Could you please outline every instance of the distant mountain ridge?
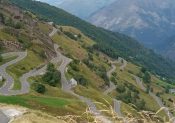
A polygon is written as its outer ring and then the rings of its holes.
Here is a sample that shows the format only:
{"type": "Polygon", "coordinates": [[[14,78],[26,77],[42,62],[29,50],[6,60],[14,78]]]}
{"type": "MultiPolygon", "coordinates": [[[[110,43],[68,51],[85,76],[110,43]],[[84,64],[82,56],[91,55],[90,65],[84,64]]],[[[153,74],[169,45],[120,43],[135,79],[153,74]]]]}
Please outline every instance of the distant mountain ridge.
{"type": "Polygon", "coordinates": [[[97,43],[94,47],[94,48],[104,53],[113,58],[118,58],[118,56],[120,56],[130,61],[145,67],[152,72],[166,78],[173,79],[175,74],[175,67],[174,62],[165,59],[159,55],[155,54],[152,50],[148,49],[141,45],[135,40],[123,34],[118,33],[109,31],[102,28],[99,28],[78,18],[78,17],[72,15],[66,12],[61,9],[54,7],[44,3],[38,2],[31,0],[9,0],[13,3],[19,7],[24,8],[22,9],[28,10],[34,13],[39,17],[42,19],[49,21],[54,21],[56,24],[61,25],[72,26],[80,30],[87,36],[92,39],[97,43]]]}
{"type": "Polygon", "coordinates": [[[116,0],[36,0],[39,1],[44,2],[49,4],[63,9],[83,19],[88,19],[88,18],[91,14],[108,5],[114,1],[116,0]]]}
{"type": "Polygon", "coordinates": [[[175,1],[169,0],[153,0],[155,1],[149,0],[116,0],[115,2],[104,8],[100,10],[95,13],[90,17],[89,18],[90,22],[98,26],[114,31],[119,31],[129,35],[136,38],[137,39],[147,46],[155,48],[158,44],[162,43],[165,39],[170,37],[174,35],[175,27],[175,1]]]}
{"type": "Polygon", "coordinates": [[[169,58],[175,60],[174,46],[172,48],[168,40],[174,35],[175,29],[175,1],[171,0],[114,0],[82,0],[68,0],[38,0],[40,1],[48,3],[55,6],[63,9],[83,19],[88,21],[97,26],[99,26],[112,31],[119,32],[129,35],[136,39],[146,46],[153,49],[169,58]]]}

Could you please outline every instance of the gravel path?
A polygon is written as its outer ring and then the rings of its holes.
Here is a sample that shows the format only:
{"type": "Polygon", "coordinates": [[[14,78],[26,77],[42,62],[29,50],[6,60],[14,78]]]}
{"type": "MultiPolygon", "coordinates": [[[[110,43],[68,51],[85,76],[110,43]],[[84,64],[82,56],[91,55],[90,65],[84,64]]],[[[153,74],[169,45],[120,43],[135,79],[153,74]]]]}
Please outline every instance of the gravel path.
{"type": "MultiPolygon", "coordinates": [[[[173,118],[174,120],[174,117],[167,107],[165,106],[160,98],[153,93],[151,92],[149,92],[149,94],[157,103],[161,108],[164,107],[163,111],[164,109],[164,111],[171,120],[173,118]]],[[[143,84],[143,83],[140,78],[134,75],[134,77],[136,81],[136,82],[143,91],[146,91],[146,89],[143,84]]]]}
{"type": "MultiPolygon", "coordinates": [[[[114,99],[113,98],[114,106],[114,110],[120,118],[121,117],[123,116],[120,109],[121,109],[121,101],[114,99]]],[[[110,80],[110,84],[109,88],[103,93],[106,95],[116,89],[117,86],[112,82],[110,80]]],[[[112,67],[107,73],[108,78],[111,78],[112,73],[115,72],[116,68],[115,64],[114,66],[115,62],[113,62],[112,65],[112,67]]]]}
{"type": "MultiPolygon", "coordinates": [[[[25,91],[23,90],[17,91],[11,90],[14,84],[14,80],[6,71],[6,69],[7,67],[17,63],[18,62],[22,60],[27,56],[27,52],[16,52],[12,53],[7,54],[9,53],[7,53],[2,55],[4,58],[4,56],[13,55],[18,56],[17,58],[11,61],[6,63],[1,66],[0,67],[0,75],[3,76],[4,80],[5,78],[5,82],[4,84],[0,89],[0,94],[5,95],[17,95],[19,93],[25,93],[25,91]]],[[[26,83],[20,83],[22,84],[22,88],[26,88],[25,85],[26,87],[26,83]]]]}
{"type": "MultiPolygon", "coordinates": [[[[58,68],[58,69],[61,73],[61,80],[62,86],[62,90],[71,94],[75,96],[81,100],[81,101],[85,102],[88,106],[91,113],[99,120],[104,123],[113,123],[105,117],[101,115],[101,112],[97,109],[95,105],[90,99],[79,95],[74,93],[71,89],[71,86],[68,80],[67,79],[65,74],[67,65],[69,65],[71,63],[72,59],[68,58],[60,53],[58,50],[59,46],[56,44],[54,44],[54,48],[60,61],[62,61],[61,65],[58,68]]],[[[58,30],[54,27],[53,26],[53,30],[49,35],[50,37],[54,36],[54,35],[57,31],[58,30]]]]}
{"type": "Polygon", "coordinates": [[[0,113],[0,123],[8,123],[10,121],[10,117],[9,119],[1,110],[0,113]]]}

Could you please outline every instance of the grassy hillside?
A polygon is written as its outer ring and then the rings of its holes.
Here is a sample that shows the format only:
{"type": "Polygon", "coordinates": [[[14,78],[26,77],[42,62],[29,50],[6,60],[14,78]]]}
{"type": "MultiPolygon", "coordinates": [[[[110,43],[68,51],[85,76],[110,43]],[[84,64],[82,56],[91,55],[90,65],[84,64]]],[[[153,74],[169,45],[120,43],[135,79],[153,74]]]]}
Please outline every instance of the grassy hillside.
{"type": "Polygon", "coordinates": [[[26,10],[29,10],[37,15],[42,19],[44,19],[50,21],[54,21],[56,24],[61,25],[71,26],[75,27],[83,32],[84,34],[92,39],[97,42],[97,44],[95,48],[101,51],[114,58],[116,58],[119,56],[121,56],[136,63],[146,67],[147,68],[151,71],[164,77],[174,78],[175,72],[175,66],[172,62],[162,58],[162,57],[156,54],[152,51],[145,48],[134,40],[127,36],[118,33],[114,33],[103,29],[102,28],[98,28],[74,16],[58,8],[49,5],[44,3],[38,2],[31,0],[9,0],[13,3],[22,8],[26,10]]]}
{"type": "MultiPolygon", "coordinates": [[[[130,53],[143,53],[142,57],[137,54],[138,59],[143,57],[144,53],[148,51],[136,42],[125,36],[120,34],[115,34],[99,28],[97,28],[91,25],[85,29],[80,30],[77,28],[70,26],[64,26],[53,24],[59,30],[51,37],[49,37],[49,33],[53,30],[53,26],[42,20],[38,20],[36,16],[27,11],[22,12],[24,18],[20,21],[23,25],[20,29],[16,29],[15,22],[20,20],[15,20],[13,16],[13,11],[18,10],[18,8],[14,9],[14,6],[4,5],[3,8],[0,4],[0,9],[7,21],[11,17],[11,24],[4,23],[0,31],[0,39],[3,41],[14,41],[18,42],[22,45],[22,49],[17,48],[13,50],[13,49],[3,46],[3,52],[18,51],[22,51],[27,50],[28,56],[17,63],[8,67],[7,70],[15,80],[14,89],[20,89],[19,77],[32,69],[41,67],[41,65],[47,64],[51,58],[55,57],[53,49],[53,45],[54,43],[59,45],[59,51],[66,56],[72,59],[72,62],[68,65],[65,73],[68,80],[73,78],[78,81],[78,86],[74,87],[73,89],[76,94],[86,97],[95,102],[98,109],[112,110],[114,105],[114,98],[121,100],[121,110],[123,114],[131,113],[132,116],[140,117],[141,115],[137,112],[143,111],[143,110],[156,112],[160,108],[158,105],[149,94],[141,89],[135,80],[133,76],[134,75],[138,76],[143,79],[145,87],[149,88],[152,92],[159,95],[169,107],[173,107],[173,103],[169,101],[170,97],[174,101],[174,95],[164,92],[169,88],[174,88],[174,86],[159,79],[162,78],[150,73],[148,69],[144,70],[141,66],[128,61],[127,67],[122,70],[120,68],[124,61],[116,62],[116,70],[109,79],[106,72],[112,68],[110,55],[115,58],[119,55],[123,56],[129,59],[130,53]],[[113,81],[117,85],[117,89],[114,89],[108,96],[103,93],[109,86],[109,80],[113,81]],[[91,36],[87,34],[88,28],[96,30],[97,38],[89,37],[91,36]],[[150,76],[150,82],[146,84],[144,77],[147,72],[150,76]],[[106,35],[103,39],[98,37],[106,35]],[[103,109],[104,104],[108,106],[103,109]],[[9,8],[8,12],[5,8],[9,8]],[[109,38],[109,40],[105,39],[105,38],[109,38]],[[138,48],[143,48],[142,50],[138,48]],[[110,45],[117,45],[115,46],[110,45]]],[[[49,80],[46,80],[43,75],[29,78],[31,86],[30,92],[26,95],[8,96],[0,96],[0,102],[4,103],[24,106],[33,109],[44,111],[54,116],[71,114],[76,115],[83,114],[87,107],[84,103],[69,93],[64,92],[61,90],[60,81],[55,85],[53,86],[49,84],[49,80]],[[40,92],[41,84],[44,89],[44,91],[40,92]]],[[[4,58],[0,63],[1,65],[15,58],[15,57],[4,58]]],[[[59,66],[62,62],[58,62],[55,66],[59,66]]],[[[151,65],[156,63],[154,61],[148,64],[151,65]]],[[[163,112],[160,116],[166,116],[163,112]]],[[[40,3],[36,2],[39,7],[40,3]]],[[[42,5],[49,6],[46,4],[40,4],[42,5]]],[[[0,85],[4,84],[4,80],[0,85]]],[[[82,23],[88,24],[83,21],[82,23]]]]}

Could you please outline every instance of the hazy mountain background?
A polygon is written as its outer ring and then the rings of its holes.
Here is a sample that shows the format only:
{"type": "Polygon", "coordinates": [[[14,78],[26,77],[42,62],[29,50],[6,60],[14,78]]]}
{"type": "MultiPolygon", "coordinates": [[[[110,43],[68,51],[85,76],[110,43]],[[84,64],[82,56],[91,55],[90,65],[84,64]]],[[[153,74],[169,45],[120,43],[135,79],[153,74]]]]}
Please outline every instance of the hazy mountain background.
{"type": "Polygon", "coordinates": [[[128,34],[133,37],[134,37],[140,41],[142,41],[145,45],[150,47],[159,49],[162,45],[163,46],[167,39],[174,35],[175,28],[175,1],[171,0],[120,0],[116,0],[115,2],[108,6],[102,9],[97,11],[90,17],[89,18],[90,22],[98,26],[100,26],[113,31],[118,31],[126,33],[124,34],[128,34]]]}
{"type": "Polygon", "coordinates": [[[82,18],[92,23],[97,26],[103,27],[110,30],[124,33],[135,38],[146,46],[153,49],[158,52],[170,58],[175,59],[175,41],[171,39],[175,39],[175,1],[173,0],[39,0],[54,5],[82,18]]]}
{"type": "Polygon", "coordinates": [[[116,0],[39,0],[37,1],[45,2],[58,7],[63,9],[83,19],[88,19],[88,18],[91,14],[108,5],[115,1],[116,0]]]}

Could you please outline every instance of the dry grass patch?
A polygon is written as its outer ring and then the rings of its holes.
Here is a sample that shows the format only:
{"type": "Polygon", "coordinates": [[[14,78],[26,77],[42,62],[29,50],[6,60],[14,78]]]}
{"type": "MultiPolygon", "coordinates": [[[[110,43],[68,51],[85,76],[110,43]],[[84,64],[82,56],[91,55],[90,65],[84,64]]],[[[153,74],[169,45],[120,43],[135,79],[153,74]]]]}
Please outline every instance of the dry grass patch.
{"type": "Polygon", "coordinates": [[[83,49],[79,43],[77,42],[79,41],[75,41],[67,37],[62,34],[57,34],[55,35],[51,38],[55,41],[54,42],[61,46],[62,49],[64,49],[65,53],[70,55],[80,60],[82,60],[86,58],[87,58],[88,55],[85,49],[83,49]]]}

